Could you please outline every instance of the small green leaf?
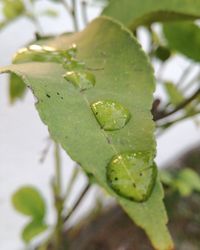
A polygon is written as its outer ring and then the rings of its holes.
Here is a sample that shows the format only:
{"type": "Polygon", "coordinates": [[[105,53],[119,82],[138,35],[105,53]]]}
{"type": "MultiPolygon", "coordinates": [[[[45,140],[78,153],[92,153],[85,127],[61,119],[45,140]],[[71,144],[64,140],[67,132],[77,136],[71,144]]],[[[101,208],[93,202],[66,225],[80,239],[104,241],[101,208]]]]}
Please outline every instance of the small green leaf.
{"type": "Polygon", "coordinates": [[[45,224],[41,222],[35,221],[31,221],[31,222],[27,224],[24,228],[22,232],[22,238],[24,241],[24,242],[28,243],[35,237],[47,230],[48,226],[45,224]]]}
{"type": "Polygon", "coordinates": [[[148,25],[154,22],[160,22],[182,20],[192,20],[200,18],[200,0],[170,0],[172,1],[166,0],[142,0],[144,1],[138,0],[111,0],[107,7],[104,10],[102,14],[108,16],[112,17],[118,20],[130,28],[134,29],[141,25],[148,25]]]}
{"type": "Polygon", "coordinates": [[[177,177],[175,180],[174,185],[183,196],[187,196],[191,194],[193,191],[197,191],[200,192],[200,177],[198,174],[198,173],[191,169],[187,168],[179,172],[177,177]]]}
{"type": "Polygon", "coordinates": [[[193,170],[189,168],[184,168],[186,169],[175,171],[170,171],[164,170],[160,171],[160,173],[161,181],[165,184],[170,187],[174,190],[179,192],[182,196],[189,196],[194,191],[200,192],[200,177],[198,173],[193,170]]]}
{"type": "Polygon", "coordinates": [[[43,198],[39,192],[38,191],[38,190],[33,187],[29,186],[24,186],[15,192],[12,197],[12,201],[13,205],[17,211],[25,215],[30,216],[35,220],[40,221],[44,218],[46,211],[46,206],[43,198]]]}
{"type": "Polygon", "coordinates": [[[11,20],[19,16],[25,11],[25,7],[22,0],[4,0],[3,3],[3,13],[5,17],[7,20],[11,20]]]}
{"type": "Polygon", "coordinates": [[[24,97],[26,90],[26,86],[21,78],[19,77],[15,74],[10,74],[9,88],[10,102],[13,103],[18,99],[20,99],[24,97]]]}
{"type": "Polygon", "coordinates": [[[184,99],[184,95],[182,93],[177,87],[174,83],[170,82],[166,82],[164,85],[164,87],[168,96],[170,104],[174,105],[175,106],[179,105],[184,99]]]}
{"type": "Polygon", "coordinates": [[[191,22],[178,22],[174,23],[166,24],[163,27],[164,34],[167,41],[169,47],[174,50],[191,59],[195,61],[200,62],[200,55],[199,51],[200,45],[200,27],[197,25],[191,22]]]}

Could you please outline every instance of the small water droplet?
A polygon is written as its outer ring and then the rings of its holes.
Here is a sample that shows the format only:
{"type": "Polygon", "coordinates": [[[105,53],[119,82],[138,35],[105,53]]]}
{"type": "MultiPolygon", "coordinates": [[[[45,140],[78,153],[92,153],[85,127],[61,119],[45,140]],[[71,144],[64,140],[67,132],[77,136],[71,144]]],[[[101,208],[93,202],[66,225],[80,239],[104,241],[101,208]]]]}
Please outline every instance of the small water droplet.
{"type": "Polygon", "coordinates": [[[108,164],[107,169],[107,179],[109,184],[113,190],[120,195],[124,197],[138,202],[142,202],[148,199],[151,194],[153,188],[155,184],[157,173],[157,168],[154,163],[149,166],[149,155],[141,152],[137,153],[138,152],[128,152],[120,154],[114,156],[110,163],[108,164]]]}
{"type": "Polygon", "coordinates": [[[100,125],[104,130],[111,131],[118,130],[122,128],[126,125],[130,118],[130,114],[128,110],[121,104],[114,101],[108,100],[104,100],[106,101],[100,101],[96,102],[91,105],[92,110],[95,115],[96,118],[100,125]]]}
{"type": "Polygon", "coordinates": [[[68,58],[66,57],[63,62],[63,68],[67,69],[69,71],[76,70],[80,70],[85,68],[85,63],[74,58],[68,58]]]}
{"type": "Polygon", "coordinates": [[[86,90],[94,86],[96,81],[95,78],[94,74],[90,72],[86,71],[77,72],[75,71],[70,71],[63,75],[63,76],[66,80],[73,84],[73,85],[81,90],[81,91],[86,90]]]}

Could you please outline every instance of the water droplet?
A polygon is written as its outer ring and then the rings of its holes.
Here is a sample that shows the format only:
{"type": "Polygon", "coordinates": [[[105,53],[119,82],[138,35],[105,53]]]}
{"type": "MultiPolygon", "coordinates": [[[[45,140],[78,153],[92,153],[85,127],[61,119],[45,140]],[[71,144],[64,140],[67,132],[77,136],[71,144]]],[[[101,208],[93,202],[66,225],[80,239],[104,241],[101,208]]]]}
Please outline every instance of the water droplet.
{"type": "Polygon", "coordinates": [[[122,128],[126,125],[130,118],[130,114],[128,110],[121,104],[110,100],[106,100],[104,101],[100,101],[96,102],[91,105],[92,110],[95,115],[95,116],[101,127],[105,130],[109,131],[118,130],[122,128]]]}
{"type": "Polygon", "coordinates": [[[24,48],[19,50],[14,56],[13,59],[13,63],[17,64],[18,63],[22,63],[34,61],[32,62],[51,62],[62,63],[63,61],[63,56],[57,51],[54,48],[46,46],[35,45],[31,45],[27,48],[24,48]]]}
{"type": "Polygon", "coordinates": [[[64,78],[82,91],[90,88],[94,86],[96,81],[95,78],[94,74],[90,72],[86,71],[82,72],[70,71],[63,75],[64,78]]]}
{"type": "Polygon", "coordinates": [[[64,65],[65,65],[69,64],[70,68],[77,68],[83,65],[84,64],[75,59],[77,49],[76,45],[72,45],[72,47],[67,50],[57,50],[56,48],[48,46],[35,44],[33,44],[25,48],[21,49],[17,52],[13,58],[13,63],[21,63],[33,61],[40,62],[51,62],[60,63],[64,65]]]}
{"type": "Polygon", "coordinates": [[[155,163],[149,165],[149,158],[148,154],[145,154],[141,152],[130,152],[128,153],[124,153],[114,156],[110,163],[108,164],[107,169],[107,179],[112,189],[116,191],[120,195],[124,197],[138,202],[142,202],[148,199],[151,194],[153,188],[155,184],[157,173],[157,168],[155,163]]]}
{"type": "Polygon", "coordinates": [[[64,57],[63,64],[63,68],[67,69],[68,71],[77,70],[81,70],[85,68],[85,63],[74,58],[70,58],[70,59],[66,57],[65,59],[64,57]]]}

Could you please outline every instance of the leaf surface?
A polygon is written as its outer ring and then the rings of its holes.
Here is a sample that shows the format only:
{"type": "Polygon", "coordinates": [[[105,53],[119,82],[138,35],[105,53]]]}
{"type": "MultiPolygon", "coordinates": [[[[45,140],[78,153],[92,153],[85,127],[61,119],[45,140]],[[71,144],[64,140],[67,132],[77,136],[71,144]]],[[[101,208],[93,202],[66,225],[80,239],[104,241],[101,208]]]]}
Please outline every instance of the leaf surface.
{"type": "Polygon", "coordinates": [[[200,52],[199,54],[200,46],[200,27],[197,25],[191,22],[174,22],[176,23],[165,24],[163,27],[164,35],[170,48],[172,49],[195,61],[200,62],[200,52]]]}
{"type": "Polygon", "coordinates": [[[31,221],[31,222],[27,224],[24,228],[22,232],[22,237],[25,242],[28,243],[35,237],[40,234],[47,230],[48,226],[45,224],[41,222],[35,221],[31,221]]]}
{"type": "Polygon", "coordinates": [[[112,0],[104,10],[102,14],[108,16],[112,17],[118,20],[130,28],[134,29],[141,25],[147,25],[154,22],[165,21],[196,19],[200,18],[200,0],[169,0],[171,1],[165,0],[122,0],[124,1],[118,0],[112,0]]]}
{"type": "Polygon", "coordinates": [[[38,191],[38,190],[33,187],[29,186],[25,186],[16,191],[12,197],[12,202],[16,210],[21,213],[25,215],[30,216],[34,219],[38,221],[40,221],[44,218],[46,210],[46,206],[42,196],[41,195],[38,191]]]}
{"type": "Polygon", "coordinates": [[[147,155],[151,156],[147,164],[147,168],[153,161],[155,150],[154,125],[152,120],[151,109],[155,85],[152,68],[141,48],[131,33],[118,23],[108,18],[102,17],[92,22],[84,31],[70,36],[62,36],[47,43],[47,45],[58,49],[68,49],[75,43],[78,50],[77,55],[78,59],[86,63],[88,70],[94,73],[96,80],[96,84],[92,87],[84,91],[77,88],[62,76],[67,72],[60,63],[34,62],[14,65],[1,69],[1,72],[13,72],[22,77],[24,81],[33,91],[38,100],[36,106],[43,121],[48,126],[50,133],[54,140],[61,144],[71,158],[80,164],[88,174],[93,175],[97,182],[108,191],[111,195],[115,197],[134,222],[144,229],[151,240],[156,249],[163,250],[173,249],[173,244],[169,233],[166,226],[167,221],[167,217],[162,200],[163,196],[162,187],[158,179],[151,195],[147,201],[140,203],[132,201],[117,194],[109,185],[106,176],[106,167],[114,156],[119,153],[128,152],[142,152],[147,155]],[[102,129],[95,116],[91,108],[92,103],[107,100],[119,103],[128,110],[130,114],[130,118],[125,126],[115,131],[106,131],[102,129]]]}

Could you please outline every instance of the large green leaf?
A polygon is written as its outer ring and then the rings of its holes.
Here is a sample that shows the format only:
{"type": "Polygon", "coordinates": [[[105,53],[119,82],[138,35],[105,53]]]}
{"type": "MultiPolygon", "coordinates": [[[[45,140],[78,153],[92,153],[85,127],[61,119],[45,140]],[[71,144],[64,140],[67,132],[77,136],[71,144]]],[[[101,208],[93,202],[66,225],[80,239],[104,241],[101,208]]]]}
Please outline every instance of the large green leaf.
{"type": "Polygon", "coordinates": [[[186,56],[191,59],[199,62],[200,60],[200,52],[199,54],[200,46],[200,27],[195,24],[191,22],[176,22],[169,24],[165,24],[163,30],[169,46],[172,49],[186,56]]]}
{"type": "Polygon", "coordinates": [[[110,16],[120,21],[127,26],[133,29],[140,25],[147,24],[158,21],[170,21],[177,20],[196,19],[200,17],[200,0],[142,0],[144,1],[138,0],[111,0],[110,4],[105,8],[102,14],[108,16],[110,16]]]}
{"type": "MultiPolygon", "coordinates": [[[[44,123],[48,125],[50,133],[54,140],[61,144],[71,158],[80,164],[86,172],[92,174],[98,183],[116,198],[135,223],[142,227],[150,238],[155,248],[161,250],[168,250],[173,248],[173,244],[169,233],[166,226],[167,221],[167,217],[163,203],[163,193],[161,185],[158,179],[148,200],[141,203],[132,201],[117,194],[109,185],[106,175],[107,166],[116,154],[127,152],[143,152],[146,156],[151,155],[151,159],[146,164],[147,170],[153,162],[155,151],[154,125],[152,120],[151,109],[153,97],[153,92],[155,87],[152,68],[149,63],[147,58],[134,38],[124,27],[108,18],[101,17],[95,20],[82,32],[69,36],[63,36],[53,40],[46,45],[56,48],[57,49],[68,49],[75,43],[78,49],[77,55],[78,59],[85,62],[89,70],[94,73],[96,80],[95,86],[84,91],[77,88],[63,77],[66,71],[61,64],[49,62],[36,62],[13,65],[1,69],[1,72],[13,72],[22,77],[24,81],[33,91],[38,100],[36,106],[44,123]],[[106,131],[102,129],[95,117],[90,105],[96,102],[106,100],[114,101],[123,105],[130,114],[130,118],[127,123],[123,128],[113,131],[106,131]]],[[[123,110],[120,105],[116,105],[119,109],[119,111],[123,110]]]]}

